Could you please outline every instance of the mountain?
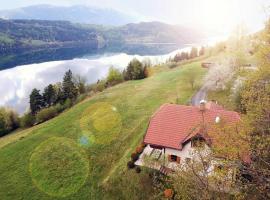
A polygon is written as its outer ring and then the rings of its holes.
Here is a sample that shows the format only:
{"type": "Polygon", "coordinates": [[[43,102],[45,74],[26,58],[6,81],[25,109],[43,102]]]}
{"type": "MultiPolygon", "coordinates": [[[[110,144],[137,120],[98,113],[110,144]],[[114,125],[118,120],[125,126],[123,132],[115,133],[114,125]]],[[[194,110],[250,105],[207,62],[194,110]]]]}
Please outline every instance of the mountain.
{"type": "Polygon", "coordinates": [[[143,22],[139,23],[132,23],[119,27],[112,28],[103,34],[110,40],[115,41],[119,41],[121,40],[128,44],[181,44],[181,45],[193,42],[193,43],[201,40],[205,36],[198,31],[194,29],[189,28],[178,25],[171,25],[159,22],[143,22]]]}
{"type": "Polygon", "coordinates": [[[25,7],[17,9],[9,10],[4,10],[0,11],[0,18],[9,19],[25,19],[48,20],[58,20],[69,21],[77,23],[96,24],[114,26],[118,26],[134,22],[138,22],[137,17],[126,14],[116,10],[110,9],[98,8],[79,5],[74,6],[66,7],[47,5],[35,5],[33,6],[25,7]]]}
{"type": "Polygon", "coordinates": [[[88,54],[107,52],[124,52],[129,54],[150,55],[164,54],[183,47],[187,44],[202,41],[204,37],[200,32],[185,27],[170,25],[158,22],[145,22],[137,24],[133,23],[117,27],[108,27],[97,25],[81,24],[64,21],[32,20],[8,20],[0,19],[0,69],[10,68],[18,65],[36,63],[57,60],[68,60],[88,54]]]}

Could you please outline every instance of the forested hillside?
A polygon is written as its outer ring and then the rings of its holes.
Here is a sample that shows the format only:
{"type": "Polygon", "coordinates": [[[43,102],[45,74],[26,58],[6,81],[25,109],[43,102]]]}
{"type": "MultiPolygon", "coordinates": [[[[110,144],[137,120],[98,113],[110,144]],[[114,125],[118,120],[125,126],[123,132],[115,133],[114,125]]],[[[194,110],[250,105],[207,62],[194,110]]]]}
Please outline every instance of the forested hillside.
{"type": "Polygon", "coordinates": [[[201,40],[203,36],[197,32],[183,27],[168,25],[163,23],[153,22],[134,24],[129,24],[124,26],[112,28],[93,25],[88,25],[76,24],[66,21],[55,21],[33,20],[6,20],[0,19],[0,54],[3,55],[13,53],[19,53],[32,50],[54,48],[79,47],[89,48],[91,50],[106,48],[111,51],[122,51],[126,49],[129,53],[130,52],[146,48],[153,49],[153,52],[159,53],[161,50],[169,52],[188,43],[201,40]],[[158,49],[155,45],[161,45],[158,49]]]}
{"type": "Polygon", "coordinates": [[[20,53],[21,51],[28,50],[50,48],[54,47],[54,48],[66,46],[78,46],[87,45],[93,49],[97,49],[98,45],[97,34],[95,29],[88,28],[86,29],[78,27],[73,24],[69,22],[63,21],[47,21],[25,20],[0,20],[0,54],[16,53],[20,53]]]}

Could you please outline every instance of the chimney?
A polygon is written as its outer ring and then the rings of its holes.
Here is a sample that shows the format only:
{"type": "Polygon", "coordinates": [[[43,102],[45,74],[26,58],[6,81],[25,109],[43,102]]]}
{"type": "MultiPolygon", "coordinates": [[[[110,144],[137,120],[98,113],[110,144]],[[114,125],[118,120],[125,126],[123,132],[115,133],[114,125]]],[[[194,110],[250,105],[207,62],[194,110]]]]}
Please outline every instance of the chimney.
{"type": "Polygon", "coordinates": [[[199,107],[200,111],[202,111],[202,112],[206,110],[206,101],[205,100],[201,100],[200,102],[200,106],[199,107]]]}

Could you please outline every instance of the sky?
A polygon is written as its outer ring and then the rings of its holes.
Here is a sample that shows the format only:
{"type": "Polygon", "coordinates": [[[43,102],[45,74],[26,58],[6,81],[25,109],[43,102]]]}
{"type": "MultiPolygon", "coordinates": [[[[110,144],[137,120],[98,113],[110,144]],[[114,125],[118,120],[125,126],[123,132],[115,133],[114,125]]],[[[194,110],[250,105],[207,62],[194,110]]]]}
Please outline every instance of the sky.
{"type": "Polygon", "coordinates": [[[115,9],[122,11],[126,13],[131,13],[142,17],[142,19],[149,21],[160,21],[172,24],[177,24],[193,26],[197,26],[208,29],[214,29],[219,32],[231,32],[235,27],[241,23],[245,24],[250,31],[255,31],[261,29],[267,16],[266,7],[269,8],[270,0],[8,0],[0,0],[0,9],[11,9],[26,6],[40,4],[46,4],[66,6],[77,5],[86,5],[98,7],[103,7],[115,9]]]}

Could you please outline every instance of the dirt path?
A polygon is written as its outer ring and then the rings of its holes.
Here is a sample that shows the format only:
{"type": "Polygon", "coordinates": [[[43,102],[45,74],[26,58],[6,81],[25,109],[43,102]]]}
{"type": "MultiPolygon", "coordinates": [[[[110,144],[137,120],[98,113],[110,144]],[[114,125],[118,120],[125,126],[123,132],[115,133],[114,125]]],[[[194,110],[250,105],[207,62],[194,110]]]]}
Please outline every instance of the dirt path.
{"type": "Polygon", "coordinates": [[[194,106],[198,106],[199,105],[201,100],[206,100],[207,90],[208,89],[204,86],[202,86],[198,92],[193,96],[191,100],[191,104],[194,106]]]}

